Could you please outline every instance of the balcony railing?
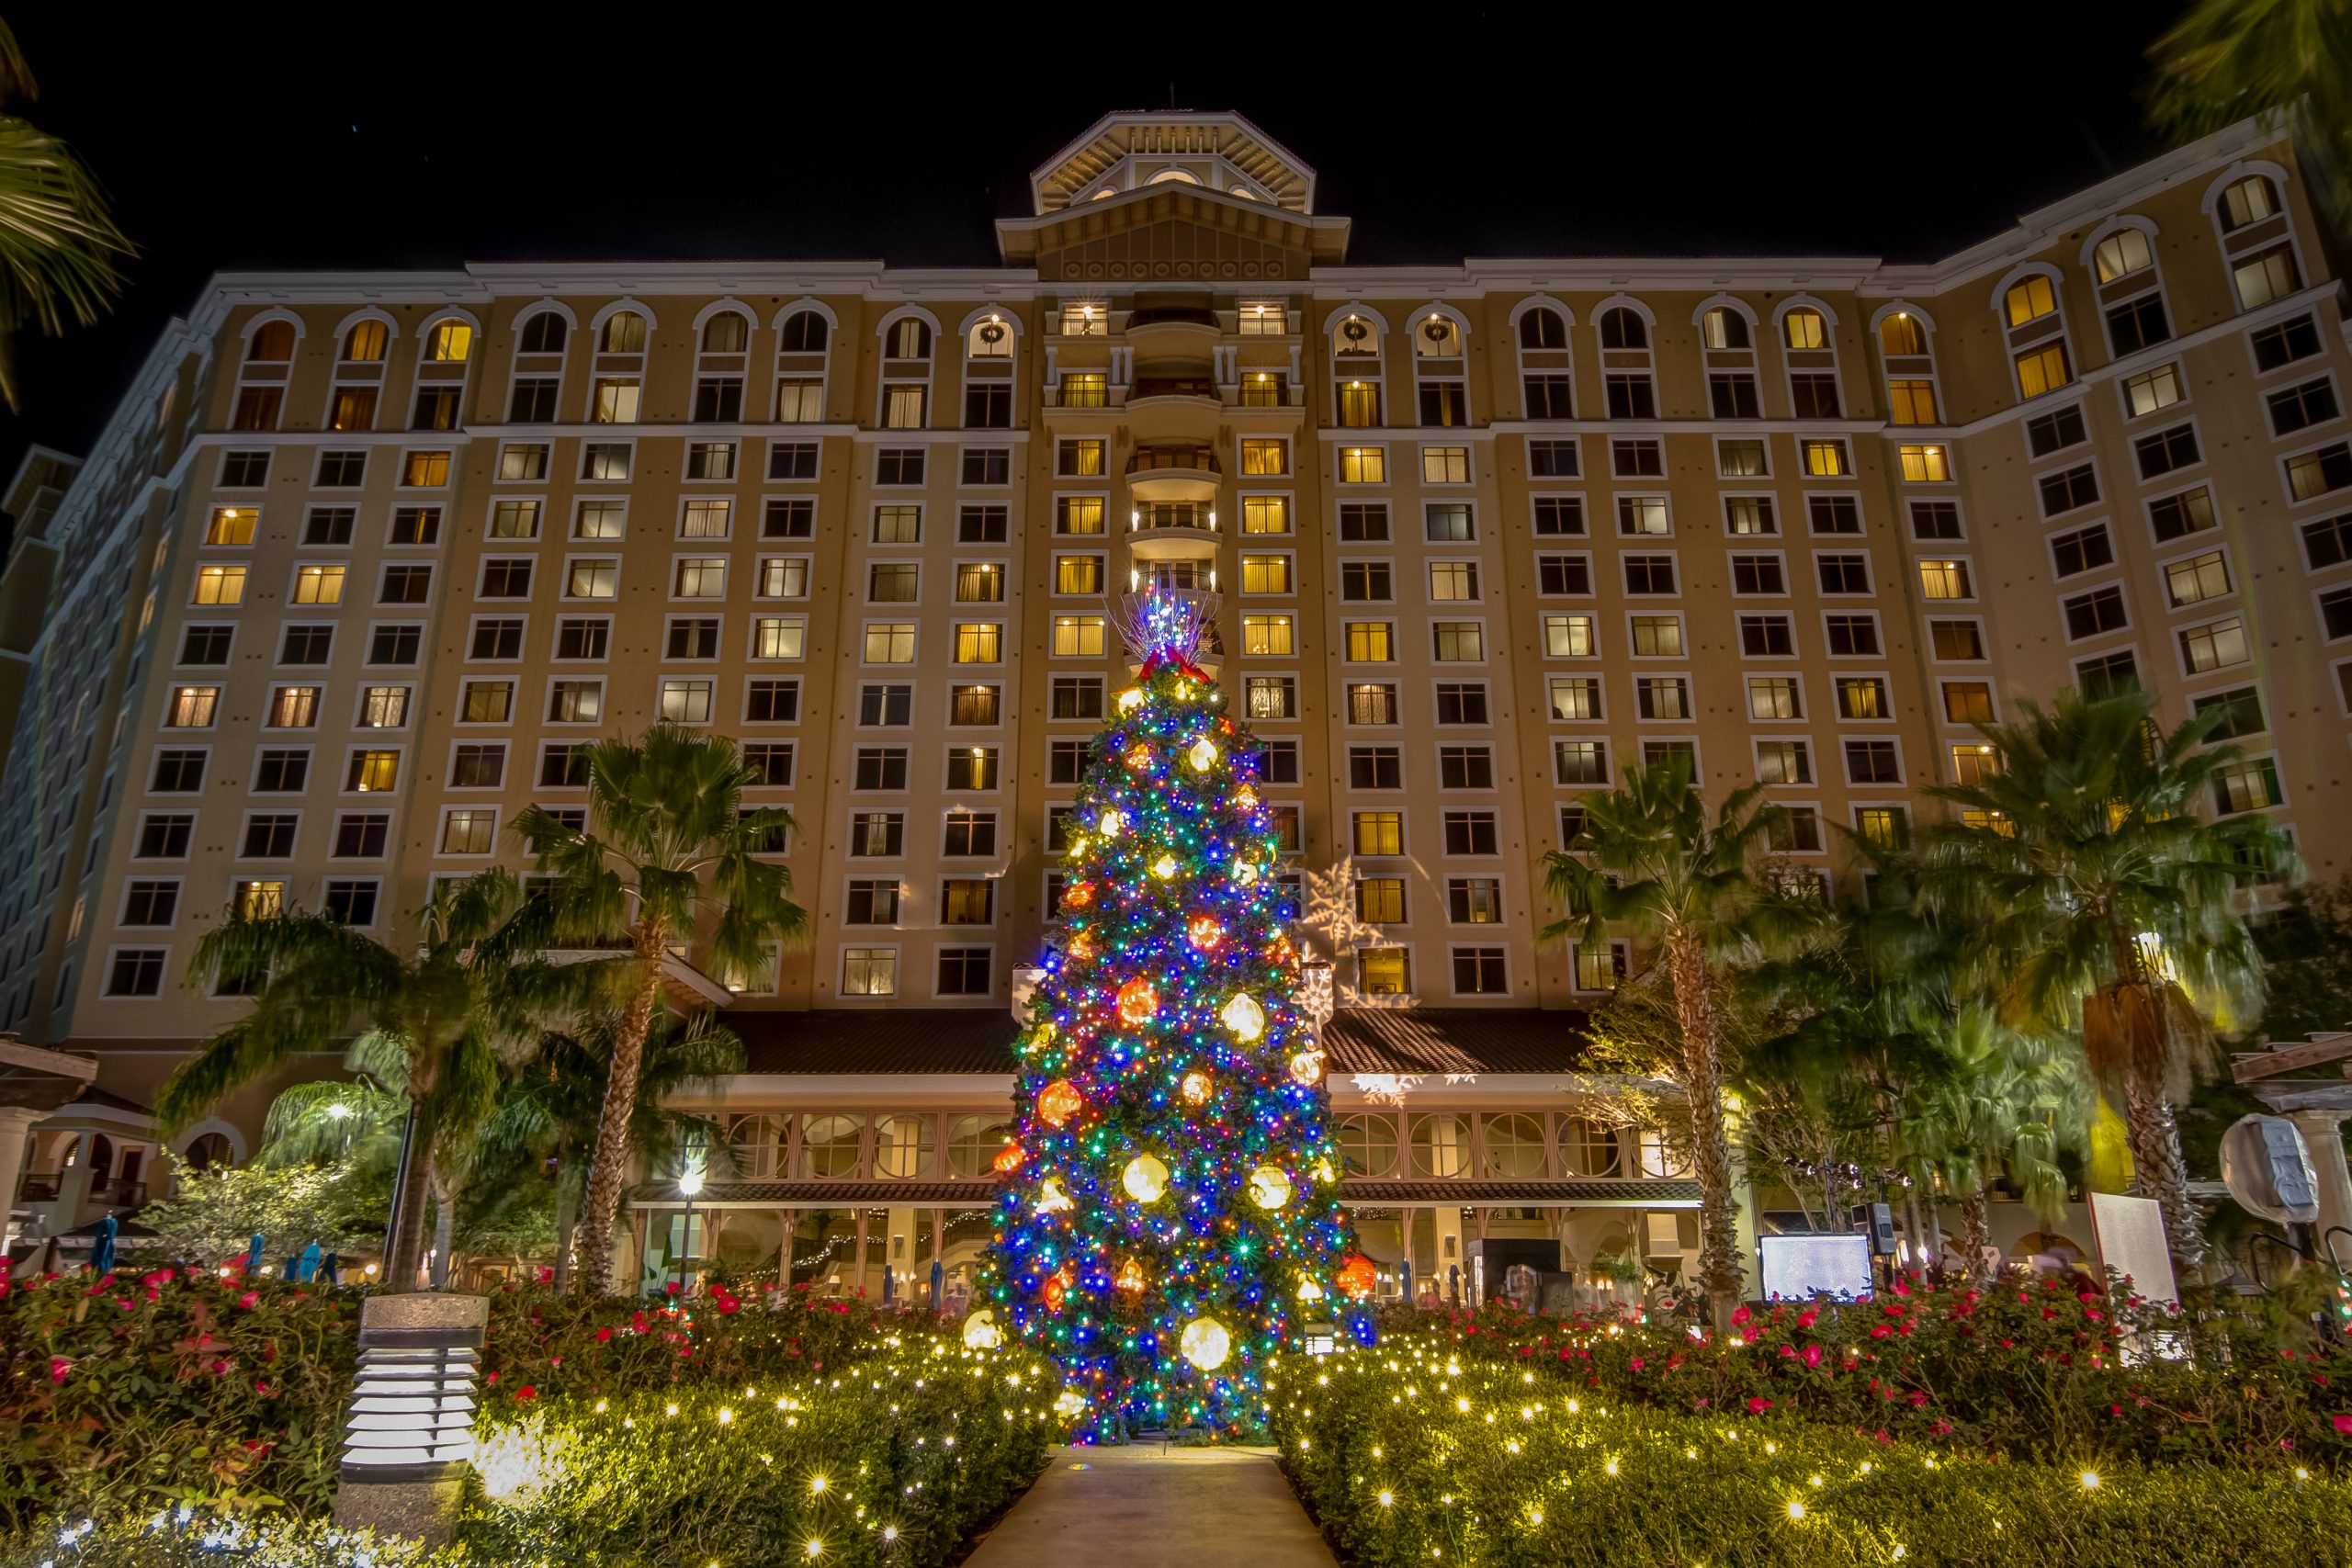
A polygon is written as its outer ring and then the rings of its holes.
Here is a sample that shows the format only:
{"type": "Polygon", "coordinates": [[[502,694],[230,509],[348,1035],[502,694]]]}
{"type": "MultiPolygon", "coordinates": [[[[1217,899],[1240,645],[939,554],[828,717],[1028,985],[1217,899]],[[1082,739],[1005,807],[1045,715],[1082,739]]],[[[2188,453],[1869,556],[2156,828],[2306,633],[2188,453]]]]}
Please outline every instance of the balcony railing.
{"type": "Polygon", "coordinates": [[[1155,306],[1136,309],[1127,315],[1127,329],[1170,324],[1190,324],[1216,329],[1220,325],[1216,313],[1211,309],[1191,306],[1155,306]]]}
{"type": "Polygon", "coordinates": [[[1181,529],[1213,533],[1216,527],[1215,509],[1208,504],[1189,502],[1141,503],[1135,508],[1130,520],[1130,531],[1181,529]]]}
{"type": "Polygon", "coordinates": [[[1174,376],[1151,377],[1138,376],[1129,395],[1129,401],[1157,397],[1183,397],[1203,399],[1214,401],[1220,400],[1219,389],[1214,380],[1207,377],[1174,376]]]}
{"type": "Polygon", "coordinates": [[[1188,470],[1215,475],[1221,473],[1221,467],[1213,450],[1205,447],[1164,446],[1140,446],[1129,459],[1125,472],[1130,475],[1157,470],[1188,470]]]}

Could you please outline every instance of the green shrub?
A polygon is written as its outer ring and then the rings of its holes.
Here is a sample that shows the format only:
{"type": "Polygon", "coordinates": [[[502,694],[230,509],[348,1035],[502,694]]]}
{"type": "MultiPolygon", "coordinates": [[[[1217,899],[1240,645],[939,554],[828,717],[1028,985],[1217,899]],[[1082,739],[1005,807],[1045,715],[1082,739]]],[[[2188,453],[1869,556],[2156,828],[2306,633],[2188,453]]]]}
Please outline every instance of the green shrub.
{"type": "Polygon", "coordinates": [[[2133,1459],[2340,1467],[2352,1460],[2352,1359],[2338,1351],[2275,1347],[2233,1316],[2199,1320],[2061,1282],[2008,1280],[1984,1289],[1920,1290],[1851,1306],[1781,1304],[1739,1315],[1732,1335],[1695,1334],[1688,1322],[1624,1317],[1553,1319],[1498,1309],[1447,1314],[1391,1310],[1382,1320],[1391,1333],[1436,1329],[1471,1353],[1540,1370],[1546,1380],[1674,1414],[1737,1412],[1759,1397],[1775,1412],[1863,1432],[2064,1463],[2133,1459]],[[2125,1355],[2125,1345],[2164,1345],[2178,1356],[2125,1355]]]}
{"type": "Polygon", "coordinates": [[[1842,1568],[1847,1565],[2089,1563],[2112,1568],[2343,1562],[2352,1534],[2352,1493],[2337,1479],[2293,1468],[2264,1473],[2191,1463],[2106,1465],[2093,1470],[1941,1454],[1922,1445],[1747,1412],[1687,1416],[1575,1391],[1532,1368],[1466,1354],[1450,1335],[1424,1331],[1317,1361],[1287,1357],[1271,1379],[1274,1434],[1292,1483],[1341,1551],[1361,1568],[1477,1563],[1483,1568],[1842,1568]]]}
{"type": "Polygon", "coordinates": [[[1057,1382],[1019,1352],[972,1354],[946,1336],[885,1333],[871,1355],[819,1375],[559,1402],[545,1410],[509,1405],[486,1428],[478,1464],[483,1488],[460,1533],[472,1562],[571,1567],[624,1563],[652,1568],[796,1562],[921,1565],[944,1562],[975,1524],[1006,1506],[1037,1474],[1060,1427],[1049,1410],[1057,1382]]]}

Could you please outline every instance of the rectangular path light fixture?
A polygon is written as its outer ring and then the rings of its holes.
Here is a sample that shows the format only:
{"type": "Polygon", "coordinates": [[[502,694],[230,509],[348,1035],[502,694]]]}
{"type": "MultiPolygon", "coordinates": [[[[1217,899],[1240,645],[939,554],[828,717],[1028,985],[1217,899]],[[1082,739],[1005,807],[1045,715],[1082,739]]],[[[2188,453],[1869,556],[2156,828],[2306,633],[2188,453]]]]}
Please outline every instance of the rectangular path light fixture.
{"type": "Polygon", "coordinates": [[[440,1545],[451,1539],[464,1479],[474,1452],[475,1394],[489,1305],[485,1297],[418,1292],[370,1298],[363,1303],[358,1361],[341,1462],[334,1521],[440,1545]]]}

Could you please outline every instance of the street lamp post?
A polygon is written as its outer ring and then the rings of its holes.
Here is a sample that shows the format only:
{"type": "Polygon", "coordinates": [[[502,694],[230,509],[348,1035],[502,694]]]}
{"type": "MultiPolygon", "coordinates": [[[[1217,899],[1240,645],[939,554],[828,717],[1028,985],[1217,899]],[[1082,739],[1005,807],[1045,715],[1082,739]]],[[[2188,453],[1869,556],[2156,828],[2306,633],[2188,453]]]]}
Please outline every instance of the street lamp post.
{"type": "Polygon", "coordinates": [[[681,1174],[678,1179],[679,1190],[685,1199],[684,1218],[684,1233],[682,1242],[684,1256],[681,1266],[681,1294],[691,1294],[691,1270],[694,1256],[692,1225],[694,1200],[703,1186],[704,1176],[699,1168],[690,1168],[681,1174]]]}

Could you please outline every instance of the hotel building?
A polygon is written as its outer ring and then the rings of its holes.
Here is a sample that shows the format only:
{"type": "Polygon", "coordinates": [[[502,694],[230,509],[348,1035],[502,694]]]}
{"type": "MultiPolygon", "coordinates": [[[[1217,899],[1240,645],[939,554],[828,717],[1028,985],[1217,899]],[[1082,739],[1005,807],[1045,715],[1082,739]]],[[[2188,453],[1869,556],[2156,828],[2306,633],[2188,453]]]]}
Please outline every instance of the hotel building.
{"type": "MultiPolygon", "coordinates": [[[[1841,899],[1860,890],[1843,829],[1890,843],[1940,809],[1921,792],[1984,765],[1976,729],[2064,686],[2152,688],[2168,723],[2213,706],[2249,758],[2211,805],[2288,823],[2320,878],[2352,868],[2342,789],[2352,696],[2352,440],[2341,295],[2291,147],[2249,123],[2131,170],[1930,265],[1854,257],[1549,257],[1351,267],[1347,218],[1319,209],[1314,170],[1237,114],[1110,114],[1036,171],[994,268],[913,271],[870,261],[503,264],[431,273],[222,275],[164,336],[87,458],[36,452],[14,489],[18,534],[0,592],[0,703],[16,705],[0,791],[0,1026],[100,1059],[98,1090],[130,1119],[175,1059],[244,1005],[184,986],[192,944],[230,909],[322,908],[400,943],[434,879],[527,859],[507,825],[526,803],[579,809],[581,743],[667,719],[732,734],[798,829],[775,848],[813,916],[811,942],[750,974],[716,974],[682,953],[678,990],[724,1007],[750,1057],[712,1107],[739,1158],[705,1190],[695,1250],[755,1267],[781,1240],[906,1275],[969,1258],[1009,1103],[1014,976],[1053,935],[1061,817],[1124,660],[1103,599],[1146,578],[1217,589],[1220,677],[1263,748],[1264,791],[1287,818],[1304,941],[1332,965],[1332,1076],[1374,1254],[1442,1274],[1473,1238],[1512,1239],[1580,1272],[1693,1247],[1695,1188],[1639,1137],[1578,1113],[1577,1022],[1625,970],[1624,949],[1544,944],[1540,861],[1627,763],[1686,754],[1710,795],[1758,780],[1790,814],[1774,867],[1841,899]]],[[[82,1117],[88,1097],[34,1129],[29,1179],[82,1194],[121,1181],[126,1136],[82,1117]]],[[[251,1155],[259,1093],[180,1142],[201,1159],[251,1155]]],[[[639,1219],[677,1205],[657,1177],[639,1219]]]]}

